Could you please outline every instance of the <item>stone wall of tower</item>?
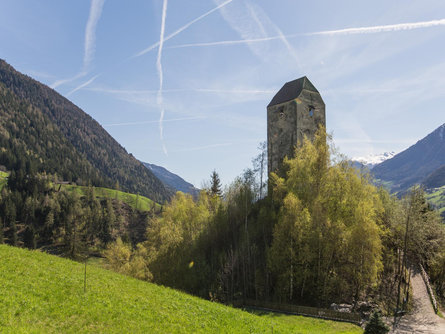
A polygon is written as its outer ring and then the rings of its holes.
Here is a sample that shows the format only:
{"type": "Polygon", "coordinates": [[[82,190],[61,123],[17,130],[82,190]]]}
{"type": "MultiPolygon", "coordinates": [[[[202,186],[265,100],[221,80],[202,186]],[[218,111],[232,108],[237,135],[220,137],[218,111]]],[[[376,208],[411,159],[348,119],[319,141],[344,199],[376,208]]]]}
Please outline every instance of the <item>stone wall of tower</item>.
{"type": "Polygon", "coordinates": [[[325,105],[319,93],[303,89],[297,98],[280,104],[269,106],[267,109],[267,124],[268,152],[268,169],[269,173],[278,169],[285,156],[292,157],[294,153],[294,147],[302,143],[304,136],[312,140],[320,124],[326,127],[325,109],[325,105]]]}

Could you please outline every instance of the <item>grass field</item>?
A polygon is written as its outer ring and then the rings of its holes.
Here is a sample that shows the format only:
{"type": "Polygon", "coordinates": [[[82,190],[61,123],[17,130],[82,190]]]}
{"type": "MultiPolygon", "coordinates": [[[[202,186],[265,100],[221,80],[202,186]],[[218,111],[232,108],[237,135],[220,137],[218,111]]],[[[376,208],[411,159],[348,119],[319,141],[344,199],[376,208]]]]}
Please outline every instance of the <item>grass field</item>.
{"type": "Polygon", "coordinates": [[[363,333],[360,328],[353,325],[300,317],[269,314],[260,316],[207,301],[170,289],[124,276],[93,266],[87,266],[87,288],[84,294],[84,265],[40,252],[0,245],[0,333],[7,333],[191,333],[363,333]]]}
{"type": "Polygon", "coordinates": [[[8,176],[9,176],[9,173],[1,171],[0,172],[0,190],[6,185],[8,176]]]}
{"type": "Polygon", "coordinates": [[[430,191],[426,193],[426,197],[429,202],[434,205],[434,207],[438,209],[440,213],[444,212],[445,210],[445,186],[439,188],[437,188],[432,191],[430,191]]]}
{"type": "MultiPolygon", "coordinates": [[[[152,207],[154,202],[155,208],[155,210],[160,210],[161,205],[152,201],[152,200],[146,197],[139,195],[124,192],[107,188],[97,187],[94,188],[96,197],[102,198],[106,198],[117,199],[127,204],[133,208],[136,208],[141,211],[149,211],[152,207]]],[[[70,192],[76,191],[80,196],[84,196],[88,187],[84,186],[70,185],[66,185],[64,184],[60,187],[70,192]]],[[[6,184],[9,173],[0,171],[0,191],[6,184]]],[[[59,187],[59,185],[55,185],[55,187],[59,187]]]]}
{"type": "MultiPolygon", "coordinates": [[[[106,198],[117,199],[129,205],[133,208],[137,209],[141,211],[148,211],[153,207],[153,202],[156,207],[156,210],[159,210],[161,206],[157,203],[155,203],[150,199],[146,197],[139,195],[124,192],[107,188],[95,187],[94,189],[96,197],[102,198],[106,198]]],[[[62,189],[64,189],[70,192],[76,191],[80,196],[85,196],[88,187],[84,186],[70,185],[62,185],[62,189]]]]}

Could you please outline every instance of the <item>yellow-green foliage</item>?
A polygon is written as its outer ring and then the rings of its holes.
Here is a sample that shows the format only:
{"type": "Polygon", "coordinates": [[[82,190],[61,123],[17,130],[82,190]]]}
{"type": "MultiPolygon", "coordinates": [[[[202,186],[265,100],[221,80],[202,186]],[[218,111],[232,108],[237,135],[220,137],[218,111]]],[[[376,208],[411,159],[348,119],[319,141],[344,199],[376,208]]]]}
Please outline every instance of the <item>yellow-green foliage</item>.
{"type": "MultiPolygon", "coordinates": [[[[150,199],[146,197],[139,195],[124,192],[117,190],[106,188],[99,187],[95,187],[94,190],[96,197],[103,198],[107,198],[116,199],[128,204],[133,208],[142,211],[147,211],[151,210],[154,204],[156,210],[160,210],[160,205],[154,202],[150,199]]],[[[64,189],[70,192],[77,192],[81,196],[85,196],[88,189],[89,188],[85,186],[69,185],[62,185],[62,189],[64,189]]]]}
{"type": "Polygon", "coordinates": [[[9,173],[1,171],[0,172],[0,190],[6,185],[7,181],[7,180],[9,173]]]}
{"type": "Polygon", "coordinates": [[[191,254],[194,249],[196,240],[200,235],[208,226],[212,211],[213,197],[209,196],[206,192],[202,191],[197,201],[194,201],[191,195],[177,192],[170,203],[164,207],[164,210],[160,216],[154,217],[147,231],[147,242],[143,243],[149,256],[147,262],[150,269],[154,276],[156,282],[161,282],[170,286],[186,288],[189,284],[196,285],[198,282],[195,276],[189,277],[197,271],[190,272],[189,264],[194,260],[191,254]]]}
{"type": "Polygon", "coordinates": [[[109,244],[107,248],[104,252],[104,255],[106,259],[107,265],[111,270],[134,277],[140,279],[150,281],[152,280],[152,275],[148,267],[148,263],[149,255],[146,249],[139,243],[134,251],[129,244],[124,244],[120,237],[113,243],[109,244]]]}
{"type": "Polygon", "coordinates": [[[358,297],[359,293],[376,282],[377,275],[381,268],[381,249],[380,230],[376,220],[383,209],[376,188],[370,184],[367,176],[359,173],[346,162],[332,162],[330,149],[324,129],[320,129],[313,143],[306,139],[302,146],[296,149],[295,158],[284,160],[285,177],[281,178],[275,174],[271,176],[276,204],[280,203],[280,216],[274,229],[273,242],[269,254],[269,264],[277,278],[279,291],[289,299],[306,295],[328,301],[336,297],[358,297]]]}
{"type": "Polygon", "coordinates": [[[261,317],[215,303],[202,300],[184,293],[145,282],[92,266],[87,266],[87,288],[84,294],[84,265],[79,263],[38,252],[0,245],[0,333],[273,333],[362,333],[361,329],[355,325],[289,316],[267,316],[261,317]]]}

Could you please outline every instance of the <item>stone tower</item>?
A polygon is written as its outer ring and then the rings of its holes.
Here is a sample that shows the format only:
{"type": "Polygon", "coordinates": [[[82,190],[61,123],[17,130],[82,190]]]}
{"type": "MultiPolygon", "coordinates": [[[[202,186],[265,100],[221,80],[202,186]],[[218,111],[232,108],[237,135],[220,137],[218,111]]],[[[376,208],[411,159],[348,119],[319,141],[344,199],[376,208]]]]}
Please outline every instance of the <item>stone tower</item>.
{"type": "Polygon", "coordinates": [[[320,94],[306,76],[286,83],[273,98],[267,107],[267,131],[268,153],[268,169],[269,173],[277,170],[285,156],[292,157],[294,152],[294,147],[298,144],[302,143],[304,136],[312,140],[320,124],[326,127],[325,106],[320,94]]]}

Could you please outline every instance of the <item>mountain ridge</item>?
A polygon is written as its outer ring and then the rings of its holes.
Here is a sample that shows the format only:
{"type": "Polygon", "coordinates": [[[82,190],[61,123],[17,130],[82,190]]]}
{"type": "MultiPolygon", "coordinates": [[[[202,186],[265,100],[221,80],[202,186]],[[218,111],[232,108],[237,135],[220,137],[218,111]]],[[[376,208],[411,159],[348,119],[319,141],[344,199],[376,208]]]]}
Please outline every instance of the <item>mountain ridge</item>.
{"type": "Polygon", "coordinates": [[[392,182],[391,192],[403,191],[416,184],[420,184],[430,174],[443,165],[445,165],[445,124],[444,123],[432,132],[405,150],[397,154],[392,158],[385,161],[377,165],[372,169],[372,173],[377,179],[392,182]]]}
{"type": "Polygon", "coordinates": [[[10,117],[7,124],[3,119],[0,135],[9,146],[6,150],[16,149],[18,144],[23,144],[21,149],[25,151],[25,157],[32,155],[39,156],[39,147],[50,155],[44,156],[45,160],[41,162],[37,158],[31,160],[43,170],[52,165],[51,169],[57,171],[57,168],[71,170],[66,174],[98,186],[118,187],[125,191],[146,196],[158,202],[163,202],[172,196],[172,192],[166,188],[160,180],[122,147],[99,123],[70,101],[49,87],[16,70],[4,60],[0,59],[0,82],[3,87],[2,92],[4,114],[13,113],[22,117],[23,130],[15,124],[15,119],[10,117]],[[28,129],[35,132],[34,137],[38,144],[25,141],[28,129]],[[46,138],[48,127],[53,133],[54,142],[45,142],[40,138],[46,138]],[[66,162],[65,153],[73,158],[66,162]],[[64,154],[58,151],[61,142],[64,154]],[[12,104],[13,111],[8,109],[7,103],[12,104]],[[69,164],[81,164],[78,169],[69,164]]]}
{"type": "Polygon", "coordinates": [[[149,163],[145,162],[142,162],[144,166],[151,170],[155,176],[159,179],[166,185],[176,191],[181,191],[181,192],[190,194],[194,196],[198,196],[199,190],[194,185],[186,181],[178,175],[168,170],[164,167],[149,163]]]}
{"type": "Polygon", "coordinates": [[[380,154],[372,154],[365,156],[352,158],[352,161],[360,163],[361,165],[370,169],[371,169],[377,165],[395,156],[397,154],[393,151],[389,152],[385,152],[380,154]]]}
{"type": "Polygon", "coordinates": [[[425,178],[422,182],[423,185],[427,188],[439,188],[445,185],[445,165],[443,165],[439,167],[439,168],[435,170],[425,178]]]}

